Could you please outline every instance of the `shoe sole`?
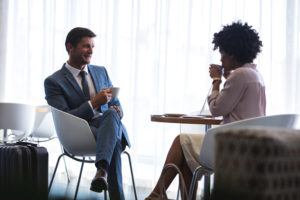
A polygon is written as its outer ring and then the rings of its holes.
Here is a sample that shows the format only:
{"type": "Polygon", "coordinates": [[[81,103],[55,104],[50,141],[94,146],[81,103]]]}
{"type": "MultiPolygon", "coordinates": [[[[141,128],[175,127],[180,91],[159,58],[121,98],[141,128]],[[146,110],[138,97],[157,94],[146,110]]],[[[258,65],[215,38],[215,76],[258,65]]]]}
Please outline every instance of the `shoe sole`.
{"type": "Polygon", "coordinates": [[[108,186],[107,182],[103,179],[98,179],[96,180],[95,180],[91,183],[90,190],[96,192],[100,193],[104,190],[108,190],[108,186]]]}

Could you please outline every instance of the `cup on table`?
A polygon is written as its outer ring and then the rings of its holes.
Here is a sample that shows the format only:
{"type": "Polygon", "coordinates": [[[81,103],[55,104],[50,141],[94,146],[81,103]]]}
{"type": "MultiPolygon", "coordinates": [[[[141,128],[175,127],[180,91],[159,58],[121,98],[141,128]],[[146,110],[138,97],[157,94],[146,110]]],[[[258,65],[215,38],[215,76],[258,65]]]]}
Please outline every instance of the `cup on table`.
{"type": "Polygon", "coordinates": [[[120,88],[118,87],[111,87],[109,88],[112,95],[112,97],[118,97],[119,92],[120,88]]]}

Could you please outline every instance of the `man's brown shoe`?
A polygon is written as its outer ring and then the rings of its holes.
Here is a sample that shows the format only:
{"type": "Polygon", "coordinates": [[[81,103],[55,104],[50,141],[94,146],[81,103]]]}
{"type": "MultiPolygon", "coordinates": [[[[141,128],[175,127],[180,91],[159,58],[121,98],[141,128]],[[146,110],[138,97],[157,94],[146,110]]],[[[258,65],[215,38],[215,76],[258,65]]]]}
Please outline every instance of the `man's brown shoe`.
{"type": "Polygon", "coordinates": [[[95,192],[99,192],[99,193],[103,191],[101,190],[106,190],[108,189],[107,176],[107,172],[104,170],[100,168],[99,168],[96,173],[96,174],[91,183],[90,190],[94,191],[95,192]]]}

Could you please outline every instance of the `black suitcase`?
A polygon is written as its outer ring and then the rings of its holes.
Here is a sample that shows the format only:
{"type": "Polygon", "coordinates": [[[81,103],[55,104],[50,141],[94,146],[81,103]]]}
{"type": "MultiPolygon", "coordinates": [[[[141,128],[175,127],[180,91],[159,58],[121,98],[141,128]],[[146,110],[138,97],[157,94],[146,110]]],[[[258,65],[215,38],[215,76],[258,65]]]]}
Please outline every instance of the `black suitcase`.
{"type": "Polygon", "coordinates": [[[25,143],[17,143],[15,144],[0,145],[0,199],[11,200],[20,199],[39,200],[48,199],[48,153],[45,147],[39,147],[35,144],[25,143]]]}

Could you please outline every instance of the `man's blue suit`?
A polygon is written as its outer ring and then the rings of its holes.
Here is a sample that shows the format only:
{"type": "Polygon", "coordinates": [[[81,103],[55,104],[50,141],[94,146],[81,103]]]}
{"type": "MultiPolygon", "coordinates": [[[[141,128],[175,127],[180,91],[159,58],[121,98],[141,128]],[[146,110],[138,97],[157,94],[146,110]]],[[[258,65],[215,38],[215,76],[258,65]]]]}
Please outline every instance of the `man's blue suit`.
{"type": "MultiPolygon", "coordinates": [[[[119,98],[113,98],[106,104],[101,106],[101,111],[103,115],[95,119],[92,119],[94,114],[80,87],[73,76],[65,66],[65,63],[62,68],[46,78],[44,84],[46,97],[45,97],[49,105],[84,119],[90,124],[91,129],[95,136],[97,144],[96,155],[96,162],[105,159],[109,164],[108,179],[110,199],[124,199],[122,180],[121,161],[121,154],[125,147],[130,145],[129,139],[125,128],[121,121],[123,114],[122,108],[118,99],[119,98]],[[109,109],[110,106],[118,106],[122,113],[121,119],[114,109],[109,109]]],[[[94,83],[97,94],[101,89],[111,87],[112,84],[105,68],[100,66],[87,65],[90,74],[94,83]]]]}

